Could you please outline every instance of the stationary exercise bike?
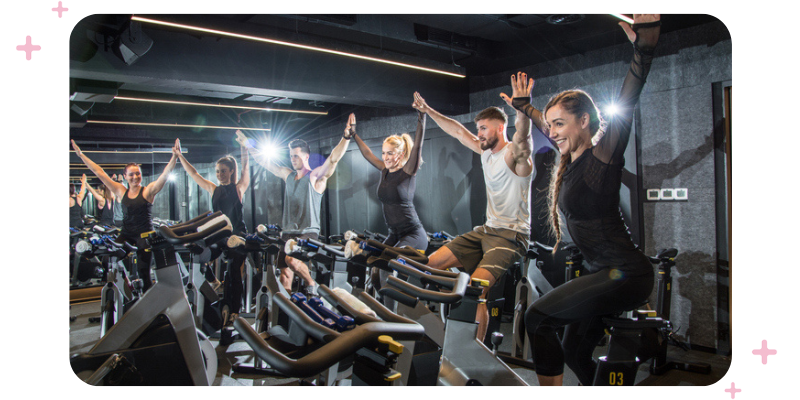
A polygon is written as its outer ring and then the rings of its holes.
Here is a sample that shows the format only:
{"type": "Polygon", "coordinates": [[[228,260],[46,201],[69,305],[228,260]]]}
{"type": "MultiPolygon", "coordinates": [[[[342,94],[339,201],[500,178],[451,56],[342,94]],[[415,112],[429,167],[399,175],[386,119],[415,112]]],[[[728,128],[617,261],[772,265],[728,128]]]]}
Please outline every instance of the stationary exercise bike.
{"type": "Polygon", "coordinates": [[[171,226],[162,225],[155,231],[142,234],[151,249],[156,266],[156,282],[88,352],[70,357],[70,363],[77,376],[92,385],[209,385],[213,383],[217,367],[217,358],[214,348],[203,333],[197,329],[190,306],[185,295],[183,282],[173,246],[189,243],[208,245],[229,236],[231,231],[230,221],[220,212],[212,214],[203,214],[185,223],[171,226]]]}

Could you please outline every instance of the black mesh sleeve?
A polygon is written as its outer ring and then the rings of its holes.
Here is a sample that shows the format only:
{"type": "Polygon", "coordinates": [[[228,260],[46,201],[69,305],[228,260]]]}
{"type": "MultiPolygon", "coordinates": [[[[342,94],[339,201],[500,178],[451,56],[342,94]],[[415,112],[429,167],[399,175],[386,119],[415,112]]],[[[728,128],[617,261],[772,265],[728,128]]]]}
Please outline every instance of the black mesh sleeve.
{"type": "Polygon", "coordinates": [[[660,23],[633,24],[632,28],[638,34],[634,44],[634,56],[616,102],[618,112],[609,123],[605,133],[592,150],[595,157],[607,164],[617,164],[622,162],[624,151],[627,145],[632,128],[634,109],[638,101],[652,63],[655,45],[660,31],[660,23]]]}

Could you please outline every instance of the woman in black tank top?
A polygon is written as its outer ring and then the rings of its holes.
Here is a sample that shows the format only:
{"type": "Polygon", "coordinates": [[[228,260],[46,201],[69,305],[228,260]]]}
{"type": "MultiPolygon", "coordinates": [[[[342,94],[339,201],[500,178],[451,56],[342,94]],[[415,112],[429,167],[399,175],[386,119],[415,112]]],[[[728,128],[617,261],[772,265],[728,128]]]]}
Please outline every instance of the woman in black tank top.
{"type": "MultiPolygon", "coordinates": [[[[384,244],[399,247],[408,246],[424,252],[428,246],[427,234],[418,217],[413,202],[416,185],[416,174],[422,162],[421,149],[424,137],[426,114],[417,112],[418,120],[413,144],[408,133],[386,137],[382,145],[382,158],[375,156],[355,131],[356,120],[355,115],[351,113],[345,132],[345,138],[353,136],[363,157],[381,173],[377,191],[378,197],[381,202],[384,218],[390,232],[384,244]]],[[[380,282],[376,286],[383,286],[390,274],[379,269],[380,282]]],[[[387,306],[393,306],[391,301],[385,302],[387,306]]]]}
{"type": "MultiPolygon", "coordinates": [[[[234,157],[226,156],[217,161],[215,168],[218,185],[201,176],[197,171],[186,159],[180,151],[179,146],[173,151],[180,161],[189,176],[203,189],[212,194],[212,211],[221,211],[231,222],[233,234],[243,236],[248,232],[244,221],[242,200],[250,182],[248,163],[249,159],[246,147],[240,141],[242,162],[241,171],[241,177],[237,178],[237,163],[234,157]]],[[[239,313],[241,306],[241,299],[243,291],[242,272],[246,256],[240,254],[236,252],[232,252],[228,263],[224,289],[225,299],[229,306],[232,317],[239,313]]],[[[207,279],[219,283],[217,279],[207,274],[207,279]]],[[[237,141],[242,140],[241,132],[237,130],[237,141]]]]}
{"type": "Polygon", "coordinates": [[[86,179],[87,179],[85,174],[83,174],[81,180],[81,186],[80,191],[76,192],[74,184],[70,183],[69,219],[70,227],[77,228],[79,229],[84,227],[82,205],[85,195],[87,186],[86,179]]]}
{"type": "MultiPolygon", "coordinates": [[[[75,152],[95,175],[107,186],[115,196],[120,197],[124,210],[124,216],[119,240],[124,240],[136,244],[139,249],[137,253],[137,269],[139,273],[139,277],[143,282],[145,292],[152,284],[150,269],[151,253],[145,251],[145,247],[140,235],[153,230],[152,221],[152,203],[165,184],[168,176],[178,161],[174,153],[161,175],[157,179],[146,186],[141,185],[142,181],[141,170],[137,164],[131,163],[124,168],[123,175],[128,183],[128,188],[109,177],[103,169],[83,154],[75,142],[71,141],[75,152]]],[[[176,139],[175,146],[179,148],[179,143],[176,139]]]]}
{"type": "Polygon", "coordinates": [[[562,212],[570,235],[588,263],[588,273],[557,287],[534,302],[525,313],[525,324],[533,349],[533,356],[540,385],[562,385],[564,362],[576,374],[581,384],[592,385],[597,364],[592,357],[593,350],[604,334],[602,317],[629,310],[640,305],[652,292],[654,277],[653,267],[646,256],[634,246],[619,210],[619,193],[624,162],[623,156],[631,131],[634,110],[649,71],[660,30],[660,17],[656,15],[636,15],[632,27],[625,23],[620,23],[634,47],[634,55],[616,103],[620,110],[605,127],[595,104],[589,95],[579,90],[569,90],[553,96],[544,109],[544,115],[530,105],[530,85],[526,86],[527,77],[520,73],[512,84],[515,88],[514,98],[502,97],[515,108],[525,113],[560,151],[560,163],[554,171],[550,192],[550,222],[558,244],[561,234],[558,212],[562,212]],[[562,326],[566,326],[561,341],[556,331],[562,326]]]}
{"type": "Polygon", "coordinates": [[[88,190],[90,191],[95,199],[99,217],[99,223],[102,225],[113,226],[113,212],[114,196],[109,187],[103,184],[101,190],[95,190],[91,185],[87,185],[88,190]]]}

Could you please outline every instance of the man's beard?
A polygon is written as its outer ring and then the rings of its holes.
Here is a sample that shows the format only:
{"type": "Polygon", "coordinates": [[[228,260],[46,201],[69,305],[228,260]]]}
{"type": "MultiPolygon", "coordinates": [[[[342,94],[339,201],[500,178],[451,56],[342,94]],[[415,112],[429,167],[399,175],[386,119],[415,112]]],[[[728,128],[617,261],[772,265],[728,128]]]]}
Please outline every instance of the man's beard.
{"type": "Polygon", "coordinates": [[[486,150],[492,148],[496,145],[497,141],[497,137],[492,137],[494,138],[488,138],[483,142],[480,143],[480,146],[481,150],[486,150]]]}

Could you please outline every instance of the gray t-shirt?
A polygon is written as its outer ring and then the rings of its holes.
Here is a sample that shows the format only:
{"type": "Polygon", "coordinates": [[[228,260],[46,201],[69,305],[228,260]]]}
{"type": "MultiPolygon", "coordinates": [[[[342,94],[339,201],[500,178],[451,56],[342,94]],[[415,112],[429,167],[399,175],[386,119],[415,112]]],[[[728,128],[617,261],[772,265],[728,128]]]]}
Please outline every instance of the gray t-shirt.
{"type": "Polygon", "coordinates": [[[282,223],[282,231],[285,233],[297,234],[308,233],[320,233],[320,213],[322,194],[317,192],[314,188],[310,180],[310,173],[297,180],[297,171],[292,171],[286,179],[286,186],[285,190],[282,223]]]}

